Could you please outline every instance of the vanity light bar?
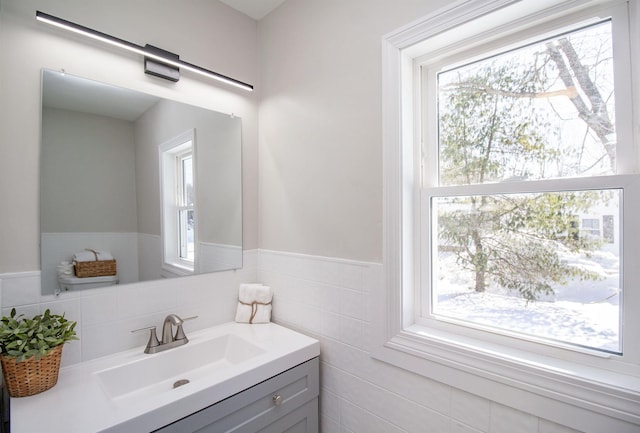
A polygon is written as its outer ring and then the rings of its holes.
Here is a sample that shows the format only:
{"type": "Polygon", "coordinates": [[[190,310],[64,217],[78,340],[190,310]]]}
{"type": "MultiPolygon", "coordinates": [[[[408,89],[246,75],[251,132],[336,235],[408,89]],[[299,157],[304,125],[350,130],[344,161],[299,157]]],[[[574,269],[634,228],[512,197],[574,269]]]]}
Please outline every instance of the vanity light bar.
{"type": "Polygon", "coordinates": [[[160,55],[157,52],[124,40],[83,26],[36,10],[36,20],[97,40],[128,51],[133,52],[172,66],[185,69],[190,71],[222,82],[248,91],[253,91],[253,86],[238,80],[179,59],[174,59],[160,55]]]}

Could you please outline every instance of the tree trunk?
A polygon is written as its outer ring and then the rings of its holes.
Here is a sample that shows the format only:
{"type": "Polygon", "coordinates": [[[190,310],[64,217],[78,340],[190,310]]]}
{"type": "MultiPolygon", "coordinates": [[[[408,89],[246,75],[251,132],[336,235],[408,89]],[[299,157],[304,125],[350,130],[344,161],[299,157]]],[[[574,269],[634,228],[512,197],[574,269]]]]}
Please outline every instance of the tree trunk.
{"type": "Polygon", "coordinates": [[[480,293],[485,292],[486,286],[485,282],[486,274],[487,258],[485,254],[481,238],[477,230],[472,230],[472,237],[475,249],[475,253],[473,257],[473,262],[475,273],[475,291],[480,293]]]}

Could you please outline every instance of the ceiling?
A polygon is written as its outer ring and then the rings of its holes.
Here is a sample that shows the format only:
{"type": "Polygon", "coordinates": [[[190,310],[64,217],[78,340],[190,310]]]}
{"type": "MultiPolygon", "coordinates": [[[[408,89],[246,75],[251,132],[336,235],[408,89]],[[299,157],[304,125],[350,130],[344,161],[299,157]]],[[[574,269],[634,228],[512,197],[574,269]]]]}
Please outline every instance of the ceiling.
{"type": "Polygon", "coordinates": [[[59,72],[50,70],[43,70],[42,106],[89,113],[129,121],[134,121],[161,98],[156,97],[132,90],[117,87],[59,72]]]}
{"type": "Polygon", "coordinates": [[[218,0],[223,3],[249,16],[257,21],[261,19],[286,0],[218,0]]]}

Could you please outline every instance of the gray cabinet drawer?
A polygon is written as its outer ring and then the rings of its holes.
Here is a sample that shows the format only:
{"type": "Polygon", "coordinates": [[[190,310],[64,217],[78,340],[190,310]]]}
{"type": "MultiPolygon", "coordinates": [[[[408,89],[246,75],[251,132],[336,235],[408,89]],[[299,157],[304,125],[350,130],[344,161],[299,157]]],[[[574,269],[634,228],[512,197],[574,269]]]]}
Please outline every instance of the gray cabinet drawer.
{"type": "Polygon", "coordinates": [[[318,358],[314,358],[244,391],[162,428],[156,431],[163,433],[183,433],[187,432],[210,433],[232,432],[237,433],[307,432],[317,432],[317,398],[319,391],[319,365],[318,358]],[[315,429],[300,430],[315,417],[315,429]],[[273,396],[280,396],[280,404],[276,406],[273,396]],[[315,414],[309,414],[310,409],[315,414]]]}
{"type": "Polygon", "coordinates": [[[302,406],[298,408],[269,425],[258,431],[258,433],[318,433],[318,399],[317,397],[302,406]]]}

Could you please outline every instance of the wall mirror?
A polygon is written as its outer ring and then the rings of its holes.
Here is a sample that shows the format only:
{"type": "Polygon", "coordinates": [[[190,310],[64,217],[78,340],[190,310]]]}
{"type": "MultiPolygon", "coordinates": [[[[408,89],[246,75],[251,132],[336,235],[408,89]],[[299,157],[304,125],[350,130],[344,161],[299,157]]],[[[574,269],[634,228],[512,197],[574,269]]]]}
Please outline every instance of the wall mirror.
{"type": "Polygon", "coordinates": [[[56,293],[60,290],[74,290],[170,277],[242,268],[242,219],[241,118],[51,70],[43,70],[42,74],[40,196],[42,294],[56,293]],[[86,261],[88,250],[98,251],[101,261],[115,259],[116,276],[100,277],[100,270],[79,279],[73,268],[62,265],[75,257],[86,261]]]}

